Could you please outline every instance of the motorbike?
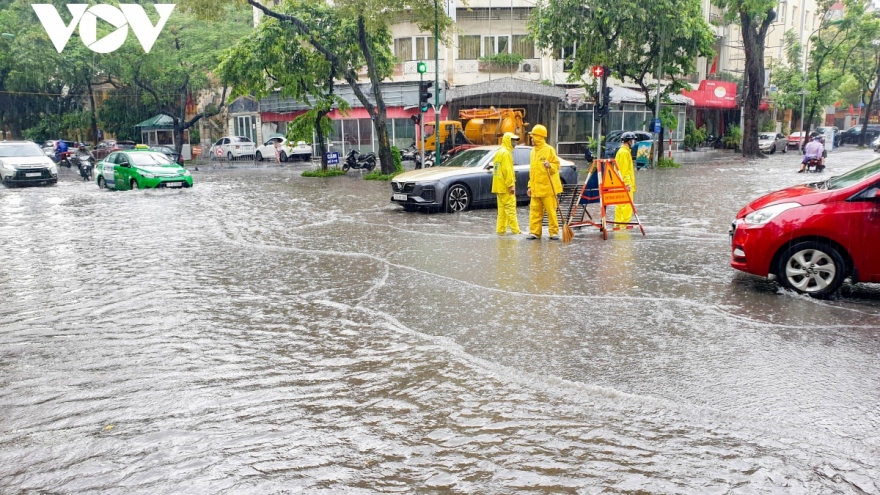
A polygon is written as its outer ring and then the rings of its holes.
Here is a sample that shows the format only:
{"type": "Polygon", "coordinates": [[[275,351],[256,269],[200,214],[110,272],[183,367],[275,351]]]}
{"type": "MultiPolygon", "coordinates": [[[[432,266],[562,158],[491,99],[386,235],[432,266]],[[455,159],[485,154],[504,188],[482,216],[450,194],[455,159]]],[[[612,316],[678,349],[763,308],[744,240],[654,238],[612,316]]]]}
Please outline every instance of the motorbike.
{"type": "Polygon", "coordinates": [[[68,168],[72,168],[72,159],[73,151],[65,151],[67,152],[62,152],[56,155],[57,157],[57,164],[60,168],[60,166],[65,166],[68,168]]]}
{"type": "Polygon", "coordinates": [[[90,181],[92,178],[93,164],[91,158],[87,156],[78,156],[77,159],[79,172],[84,181],[90,181]]]}
{"type": "Polygon", "coordinates": [[[342,168],[346,172],[350,169],[365,169],[372,172],[376,165],[376,158],[375,154],[371,152],[366,154],[361,155],[356,149],[352,149],[348,154],[342,168]]]}
{"type": "Polygon", "coordinates": [[[414,161],[418,159],[419,151],[414,141],[410,146],[401,150],[401,161],[414,161]]]}
{"type": "Polygon", "coordinates": [[[824,171],[825,166],[822,164],[822,160],[819,158],[807,158],[804,163],[804,171],[809,172],[819,173],[824,171]]]}

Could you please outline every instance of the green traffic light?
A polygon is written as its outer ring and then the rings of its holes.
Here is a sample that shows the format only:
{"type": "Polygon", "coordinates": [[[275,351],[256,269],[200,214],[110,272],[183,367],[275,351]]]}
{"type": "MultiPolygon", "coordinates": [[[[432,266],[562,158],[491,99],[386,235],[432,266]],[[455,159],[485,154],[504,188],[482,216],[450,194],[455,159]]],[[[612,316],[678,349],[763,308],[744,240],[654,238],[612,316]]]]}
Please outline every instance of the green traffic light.
{"type": "Polygon", "coordinates": [[[427,64],[423,61],[419,61],[417,64],[417,72],[421,74],[423,74],[427,72],[427,64]]]}

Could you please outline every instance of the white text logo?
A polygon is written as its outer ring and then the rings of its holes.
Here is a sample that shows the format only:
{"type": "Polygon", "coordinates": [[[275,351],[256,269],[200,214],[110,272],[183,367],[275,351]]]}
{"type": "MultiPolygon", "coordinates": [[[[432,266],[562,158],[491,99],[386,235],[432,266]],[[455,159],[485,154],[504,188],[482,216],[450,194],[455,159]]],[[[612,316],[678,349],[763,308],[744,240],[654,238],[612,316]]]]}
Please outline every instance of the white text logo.
{"type": "Polygon", "coordinates": [[[68,4],[67,7],[73,18],[67,26],[53,4],[31,4],[58,53],[62,53],[78,24],[80,37],[85,46],[97,53],[110,53],[120,47],[126,41],[129,26],[139,41],[145,52],[149,53],[175,6],[174,4],[153,4],[160,17],[155,27],[140,4],[120,4],[118,8],[107,4],[100,4],[89,7],[88,4],[68,4]],[[97,21],[98,17],[118,29],[98,40],[97,37],[97,21]]]}

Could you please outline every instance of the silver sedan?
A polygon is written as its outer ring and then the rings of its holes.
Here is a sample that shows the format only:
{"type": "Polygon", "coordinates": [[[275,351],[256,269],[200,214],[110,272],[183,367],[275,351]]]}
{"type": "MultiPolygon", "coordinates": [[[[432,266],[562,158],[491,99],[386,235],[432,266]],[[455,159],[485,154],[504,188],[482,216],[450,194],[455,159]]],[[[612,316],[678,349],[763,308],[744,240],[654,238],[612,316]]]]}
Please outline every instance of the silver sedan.
{"type": "Polygon", "coordinates": [[[763,152],[770,154],[780,151],[786,154],[788,146],[788,139],[781,133],[759,133],[759,149],[763,152]]]}

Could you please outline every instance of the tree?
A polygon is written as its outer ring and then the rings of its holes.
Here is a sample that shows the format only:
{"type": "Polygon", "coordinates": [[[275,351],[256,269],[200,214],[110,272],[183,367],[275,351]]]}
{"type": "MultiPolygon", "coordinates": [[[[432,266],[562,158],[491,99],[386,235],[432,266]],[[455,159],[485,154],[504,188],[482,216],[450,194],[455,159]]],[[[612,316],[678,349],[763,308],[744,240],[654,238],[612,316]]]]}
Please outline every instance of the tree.
{"type": "Polygon", "coordinates": [[[645,103],[656,119],[657,80],[654,75],[659,65],[664,79],[670,79],[669,83],[661,87],[660,97],[662,101],[686,88],[683,78],[695,71],[696,57],[711,57],[714,38],[711,28],[703,19],[700,2],[692,0],[663,0],[652,2],[598,0],[586,6],[581,0],[546,0],[541,2],[533,12],[529,27],[538,47],[556,52],[567,47],[576,46],[569,75],[569,81],[581,81],[592,66],[601,65],[611,68],[614,78],[635,82],[645,96],[645,103]]]}
{"type": "Polygon", "coordinates": [[[220,105],[211,105],[187,119],[186,108],[188,98],[202,90],[210,88],[213,84],[210,74],[217,66],[225,49],[250,31],[251,16],[249,11],[239,5],[221,8],[221,18],[212,25],[206,25],[187,12],[178,12],[170,18],[150,52],[144,53],[138,41],[130,36],[123,48],[114,53],[105,66],[122,84],[136,87],[144,93],[144,103],[156,114],[171,116],[176,152],[180,153],[184,140],[184,131],[192,127],[201,119],[219,114],[225,102],[225,97],[220,105]]]}
{"type": "MultiPolygon", "coordinates": [[[[344,111],[349,108],[347,102],[334,94],[336,68],[326,55],[313,47],[304,36],[288,23],[283,23],[274,18],[268,18],[247,36],[239,41],[223,58],[218,68],[218,75],[232,85],[232,97],[247,94],[260,98],[278,91],[281,96],[294,98],[311,106],[311,110],[295,119],[288,135],[294,140],[312,140],[312,129],[316,133],[323,170],[327,169],[326,154],[328,150],[325,138],[331,131],[328,114],[334,105],[344,111]]],[[[336,19],[334,9],[324,4],[313,4],[300,6],[300,16],[311,30],[329,30],[324,43],[338,53],[340,45],[348,43],[351,31],[344,28],[346,22],[336,19]]]]}
{"type": "MultiPolygon", "coordinates": [[[[432,32],[436,23],[441,37],[447,36],[452,24],[451,19],[444,13],[435,17],[436,0],[342,0],[334,2],[337,18],[354,29],[355,34],[343,46],[333,46],[334,29],[350,29],[343,26],[328,26],[320,30],[313,29],[303,18],[320,0],[283,0],[278,8],[270,8],[254,0],[243,0],[264,14],[290,26],[331,64],[335,73],[351,87],[355,95],[372,118],[379,146],[379,157],[383,174],[394,173],[394,162],[387,130],[386,104],[382,95],[381,82],[391,75],[394,61],[390,48],[392,42],[389,26],[405,16],[425,32],[432,32]],[[372,101],[361,88],[358,71],[365,66],[372,93],[372,101]]],[[[216,7],[225,4],[217,0],[184,0],[183,6],[206,18],[216,17],[216,7]]]]}
{"type": "Polygon", "coordinates": [[[750,158],[763,157],[758,145],[759,117],[759,109],[764,88],[764,50],[767,33],[776,16],[775,8],[777,0],[711,0],[713,4],[725,11],[724,20],[729,23],[738,21],[741,29],[745,59],[745,92],[743,100],[743,140],[742,153],[744,157],[750,158]]]}

